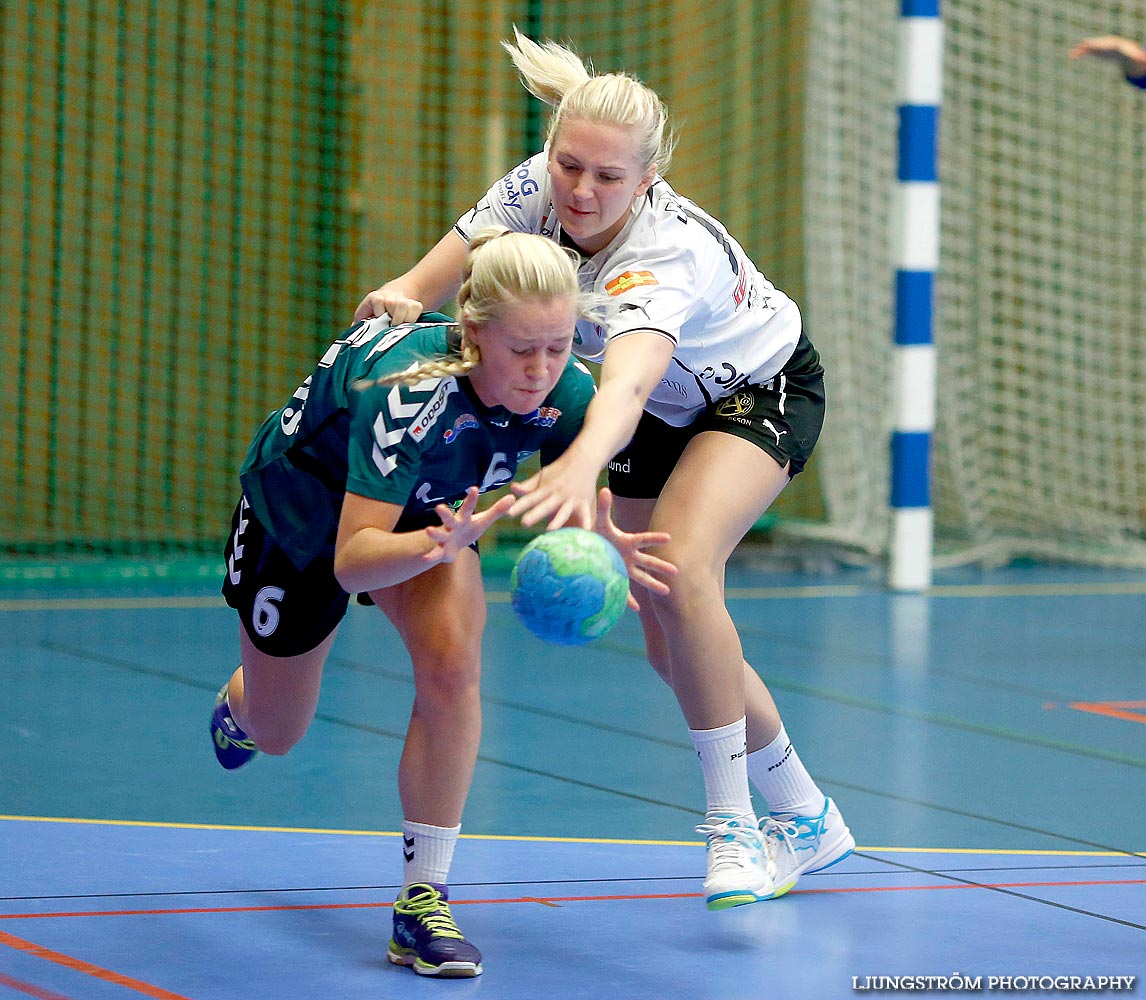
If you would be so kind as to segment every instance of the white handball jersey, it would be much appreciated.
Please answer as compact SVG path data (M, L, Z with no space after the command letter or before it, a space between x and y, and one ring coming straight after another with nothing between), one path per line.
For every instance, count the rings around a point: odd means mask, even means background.
M746 383L765 383L778 373L792 354L802 329L798 306L765 278L721 224L659 178L634 208L632 219L612 242L581 265L581 285L607 294L609 306L602 325L579 321L573 350L582 357L599 362L607 341L638 330L650 330L669 338L676 346L668 370L646 404L646 410L670 424L685 427L711 402L729 395ZM559 242L561 236L543 151L506 174L454 227L467 242L483 225L500 224L514 231L542 234Z

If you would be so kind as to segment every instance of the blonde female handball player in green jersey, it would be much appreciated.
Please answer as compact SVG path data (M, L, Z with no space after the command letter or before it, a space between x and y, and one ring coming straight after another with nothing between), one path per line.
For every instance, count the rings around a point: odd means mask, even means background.
M577 433L594 390L593 378L569 355L575 323L593 304L578 288L574 258L549 240L492 226L473 235L458 296L459 322L441 316L395 326L386 317L359 322L331 346L285 406L271 414L254 437L240 475L242 491L226 549L225 598L239 612L242 662L220 693L210 724L217 758L228 770L245 764L258 751L284 755L302 738L315 712L324 663L352 593L366 593L396 627L412 659L416 694L398 774L402 805L405 868L387 957L425 976L466 977L481 974L481 953L459 932L448 907L448 875L480 738L480 652L486 605L475 542L515 501L509 495L479 513L478 495L511 482L520 460L539 451L543 464L557 458ZM609 493L601 492L601 531L620 551L633 580L655 592L674 568L644 550L669 538L666 534L620 532L611 522Z

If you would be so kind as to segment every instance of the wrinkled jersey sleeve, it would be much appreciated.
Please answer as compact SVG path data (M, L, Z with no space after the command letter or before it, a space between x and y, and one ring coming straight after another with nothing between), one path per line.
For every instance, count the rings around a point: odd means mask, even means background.
M527 233L541 233L550 199L545 153L539 153L512 170L495 183L479 201L456 222L455 231L468 243L477 231L489 225L502 225L513 231Z
M411 420L421 407L413 405L408 397L407 386L390 386L373 386L352 397L350 408L347 491L372 499L404 506L414 489L421 464L423 442L410 435Z

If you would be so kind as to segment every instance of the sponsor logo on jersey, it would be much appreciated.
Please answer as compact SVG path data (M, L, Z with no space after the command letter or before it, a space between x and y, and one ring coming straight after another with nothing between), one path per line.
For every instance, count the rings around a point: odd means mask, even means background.
M552 427L558 420L562 411L554 407L542 407L525 417L523 422L527 425L533 424L545 428Z
M308 375L304 382L295 392L292 397L291 404L298 403L297 407L289 404L280 411L280 429L285 436L292 436L298 429L303 416L303 411L310 392L312 377Z
M742 417L752 411L754 404L754 396L748 392L738 392L721 401L715 412L718 416L731 418Z
M394 385L386 395L385 406L380 409L373 424L374 440L371 457L382 476L386 476L397 467L398 461L395 451L403 436L407 434L419 441L443 412L450 393L456 389L456 379L424 379L414 386Z
M477 428L481 425L472 413L465 413L458 417L451 428L447 428L443 435L443 439L447 444L453 442L463 430Z
M515 171L512 171L503 177L500 183L502 203L505 208L521 211L523 207L522 199L530 196L539 190L539 183L530 176L528 168L523 165Z
M733 294L734 303L737 307L743 302L747 289L747 275L746 270L742 269L739 276L737 284Z
M655 285L659 283L651 271L644 270L640 271L627 271L606 283L604 288L608 294L614 296L622 294L635 287L646 285Z
M452 378L442 381L437 390L431 398L416 416L409 426L408 433L410 437L417 441L421 440L429 429L435 424L446 408L447 402L450 395L456 388L456 381ZM416 389L425 382L411 388Z
M480 213L490 211L490 204L487 196L480 199L471 211L469 217L469 223L475 223Z

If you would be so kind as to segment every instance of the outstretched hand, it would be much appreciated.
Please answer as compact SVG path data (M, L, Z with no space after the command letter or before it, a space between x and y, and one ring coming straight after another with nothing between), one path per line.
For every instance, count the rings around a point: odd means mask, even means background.
M624 531L617 526L612 517L613 496L609 488L602 488L598 493L596 507L596 530L618 550L624 562L631 581L654 593L667 594L670 589L664 578L672 578L678 571L675 565L645 551L649 547L668 543L672 539L668 533L647 531L634 533ZM641 610L630 589L627 605L634 611Z
M1070 58L1077 59L1089 56L1116 63L1126 76L1133 77L1140 77L1146 73L1146 48L1137 42L1125 37L1114 35L1108 35L1083 39L1069 51Z
M442 523L440 526L428 526L425 530L430 540L437 544L423 557L427 563L453 562L459 553L479 539L488 528L508 512L515 499L507 494L481 513L475 513L479 496L479 489L475 486L469 488L463 501L456 510L445 504L438 504L435 509Z
M594 529L594 491L596 486L598 467L581 456L576 440L560 457L526 480L511 484L512 493L517 498L509 513L528 528L546 519L547 530L553 530L566 526L577 526L589 529Z

